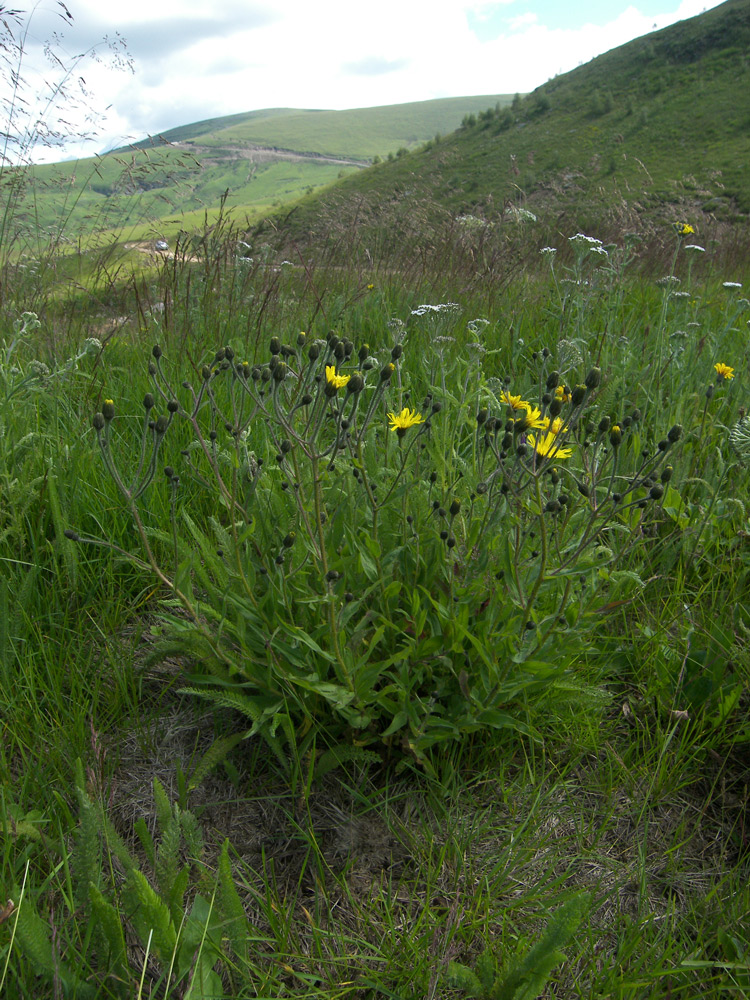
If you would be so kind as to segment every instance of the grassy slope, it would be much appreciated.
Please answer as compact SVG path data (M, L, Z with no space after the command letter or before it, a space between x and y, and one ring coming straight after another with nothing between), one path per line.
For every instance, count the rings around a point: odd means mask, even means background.
M488 95L466 98L457 98L342 111L300 111L276 118L260 118L230 126L214 133L204 141L206 145L257 143L261 145L275 144L287 149L366 159L403 147L412 148L439 133L455 130L466 114L499 103L503 106L510 103L512 95Z
M306 112L289 109L266 110L196 123L164 134L169 141L189 143L189 149L155 146L116 151L104 157L32 168L35 184L22 209L29 229L46 233L65 229L69 235L89 231L126 229L134 237L158 233L169 235L181 227L181 214L213 212L228 190L227 204L252 217L338 179L343 172L358 170L357 161L429 139L436 132L456 128L466 113L505 98L483 96L440 100L392 107L342 112ZM300 161L243 155L241 146L262 145L306 153L334 154L352 161L351 167L323 162L311 155Z
M329 194L305 200L297 214L303 226L334 198L341 212L342 202L370 197L380 205L395 198L424 196L453 212L490 211L509 204L524 205L536 212L574 210L582 220L607 212L625 216L669 204L671 216L703 211L726 219L750 212L750 178L745 167L750 157L750 121L747 102L738 98L750 85L750 1L731 0L712 11L635 40L553 80L525 98L512 113L481 117L474 127L462 129L431 147L349 178Z

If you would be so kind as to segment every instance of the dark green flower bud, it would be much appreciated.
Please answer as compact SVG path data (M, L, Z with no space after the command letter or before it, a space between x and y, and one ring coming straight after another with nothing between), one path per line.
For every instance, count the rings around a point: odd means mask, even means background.
M713 384L710 384L707 388L705 394L705 395L707 399L711 399L714 393L714 388L715 388Z
M157 435L163 435L166 431L168 427L169 423L168 416L161 414L157 419L155 423L155 431Z
M590 391L598 387L601 381L601 368L595 367L590 370L585 379L585 385Z
M548 412L551 417L556 417L561 413L563 404L561 399L556 397L551 400L549 404L549 408Z
M104 428L105 424L105 420L103 415L100 411L94 414L92 421L92 424L95 430L100 431Z
M217 350L215 354L214 363L218 364L225 360L226 354L226 349L222 347Z
M614 424L611 429L609 437L610 443L613 448L617 448L620 444L622 440L622 434L620 426L618 424Z
M387 363L381 371L380 376L381 381L385 382L390 380L395 370L395 365L392 363Z
M570 497L566 494L560 494L557 499L559 504L562 506L568 505Z
M545 392L541 398L541 402L543 407L547 407L550 403L552 399L551 393Z
M161 358L163 354L161 347L159 345L155 345L152 350L153 357L157 360Z
M392 361L397 361L401 357L403 353L403 349L402 345L398 344L392 348L391 355Z
M151 376L155 376L158 370L156 364L153 362L149 362L148 367L148 374Z
M302 396L300 401L300 405L305 406L309 405L312 401L313 398L311 394L307 393Z
M571 395L572 406L579 406L585 399L587 391L587 386L578 383L573 389Z
M106 422L108 422L112 420L115 414L114 400L108 399L102 403L102 414Z
M487 420L488 416L488 411L486 408L482 408L477 412L476 419L477 424L480 425L484 424Z
M333 582L337 581L340 577L340 573L335 570L329 570L326 575L326 580L329 582Z
M368 357L370 353L369 344L365 343L359 349L358 354L358 358L361 363Z
M451 517L457 516L460 511L461 504L459 499L454 499L450 505L449 510Z
M546 359L550 356L551 352L546 346L542 351L542 355L544 359Z
M151 393L146 393L143 400L143 405L146 411L150 411L155 405L155 399Z
M273 378L278 383L282 382L286 377L289 370L287 364L284 362L280 362L273 368Z
M545 512L554 513L559 512L560 508L560 502L556 499L551 499L545 506Z
M528 449L526 444L519 444L516 449L516 454L519 458L523 458L527 453Z
M172 479L174 476L174 469L170 466L165 466L164 469L164 474L168 479Z
M231 362L234 358L234 352L231 347L227 346L224 350L225 350L225 359Z
M631 416L633 423L638 423L641 419L642 415L640 409L636 408L632 412Z
M280 443L280 449L283 454L288 454L292 446L290 441L287 439L283 439Z
M546 386L547 390L551 392L556 389L559 384L560 380L560 371L553 371L549 373L546 382Z
M660 477L662 483L665 484L669 482L672 477L673 473L673 466L666 466L662 471Z
M283 547L288 549L294 545L296 534L294 531L290 531L284 538L282 542Z
M201 374L204 381L208 381L211 377L211 368L207 365L203 365L201 370Z
M272 376L271 368L263 368L261 372L261 381L266 382L270 381Z
M667 439L662 439L657 443L657 447L660 452L664 452L668 450L671 446L671 442Z
M77 532L71 529L65 529L63 533L65 537L74 542L80 541L80 537Z
M343 342L338 342L333 350L334 357L339 361L344 360L346 354L346 350Z
M598 427L598 433L602 434L606 433L610 428L611 422L610 417L606 416L600 420Z
M276 336L271 338L269 343L269 347L271 355L275 356L279 354L281 350L281 343L280 339Z
M302 347L305 345L307 338L307 334L302 330L298 335L296 343L298 347Z
M553 485L557 485L560 480L560 476L558 471L556 468L552 468L550 474L550 480Z
M588 485L584 483L578 483L578 490L581 495L588 498L590 495L590 489Z
M308 357L311 362L317 360L320 354L320 348L317 344L313 343L310 347L308 351Z
M667 436L669 441L672 443L675 443L680 440L683 432L683 429L681 425L675 424L669 431Z
M348 381L346 388L348 394L355 394L361 391L364 387L364 380L361 374L355 372Z
M488 489L488 484L485 482L481 482L477 484L476 493L481 496L487 493Z
M179 402L174 399L168 401L167 405L167 409L169 413L176 413L179 409Z
M650 499L655 500L660 500L664 493L664 489L662 485L658 484L652 486L649 492Z

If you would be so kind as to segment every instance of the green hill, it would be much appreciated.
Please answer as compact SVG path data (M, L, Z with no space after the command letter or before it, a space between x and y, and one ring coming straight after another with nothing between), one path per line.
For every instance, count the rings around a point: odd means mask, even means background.
M305 199L292 215L296 230L326 226L328 217L345 218L348 206L361 220L369 203L381 226L385 207L408 203L411 213L417 203L447 211L454 217L467 213L488 219L521 208L554 221L563 216L626 227L637 217L705 218L721 222L747 218L750 208L750 30L750 0L730 0L715 9L630 42L552 80L509 107L493 108L470 118L457 132L422 149L349 178L319 197Z
M487 95L347 111L304 111L296 109L267 109L189 124L97 158L21 169L27 187L14 210L18 234L45 239L64 232L77 238L94 232L119 233L130 239L169 235L218 214L220 203L242 219L253 219L366 166L370 158L400 151L401 155L437 134L457 129L463 117L491 103L500 107L510 103L511 95Z

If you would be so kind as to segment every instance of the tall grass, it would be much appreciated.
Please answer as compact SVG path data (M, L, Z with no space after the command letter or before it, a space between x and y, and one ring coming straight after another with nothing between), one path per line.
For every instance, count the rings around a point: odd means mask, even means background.
M0 975L4 995L433 997L505 983L518 997L535 984L527 959L545 931L587 898L584 918L540 962L559 997L742 996L748 973L746 794L748 645L747 466L747 304L708 244L703 254L672 230L648 278L643 243L502 237L451 222L420 249L417 228L404 224L368 250L364 232L335 231L326 247L239 245L248 235L220 227L179 243L174 258L124 280L93 269L66 294L43 279L5 283L2 362L0 654L4 737L0 751L3 915L0 931ZM326 398L325 353L342 378L362 370L376 404L362 434L363 462L346 449L321 483L328 523L306 538L303 512L314 511L321 456L348 418L347 385ZM523 479L530 458L502 394L520 395L548 415L557 387L587 386L585 406L563 401L569 458L532 467L544 475ZM375 672L372 692L379 714L367 723L332 710L314 643L335 658L335 630L344 664L353 649ZM307 473L300 453L297 480L311 502L287 500L278 427L299 432L295 377L273 380L278 362L309 381L322 429ZM491 710L492 683L477 704L478 678L489 662L501 665L517 690L501 692L505 727L456 725L450 739L419 740L437 720ZM254 721L231 709L259 696L259 669L276 649L274 696L282 702L251 737ZM248 394L234 373L243 360L277 385L276 397ZM124 491L113 481L90 420L100 412ZM217 656L227 673L213 671L214 710L180 688L202 687ZM391 433L387 413L416 408L428 422ZM134 498L142 435L146 447L139 484L147 480L152 446L160 443L151 482ZM265 479L244 481L241 462L261 459ZM315 584L323 552L339 578ZM155 428L173 398L179 402L167 434ZM318 693L300 686L301 664L317 675ZM497 517L491 531L480 527L495 490ZM186 382L208 402L194 416ZM540 682L543 663L555 668L553 687ZM380 551L369 548L377 508ZM394 365L379 403L380 371ZM464 606L475 616L457 639Z

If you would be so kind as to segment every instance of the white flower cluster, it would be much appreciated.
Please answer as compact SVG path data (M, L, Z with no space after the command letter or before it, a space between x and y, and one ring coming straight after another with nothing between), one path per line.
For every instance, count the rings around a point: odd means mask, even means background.
M705 248L699 245L695 244L689 244L684 246L684 250L696 251L698 252L705 253Z
M547 246L540 249L540 254L547 255L552 255L556 253L557 249L553 247Z
M723 287L728 289L735 288L741 288L743 283L728 281L723 282Z
M457 303L449 302L432 305L430 304L423 304L411 311L411 315L422 316L429 314L454 313L460 311L460 305Z

